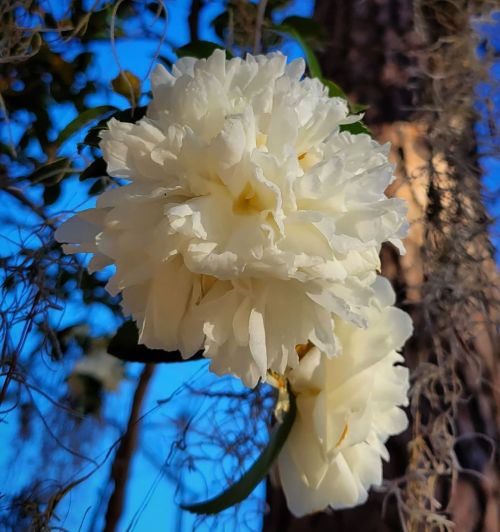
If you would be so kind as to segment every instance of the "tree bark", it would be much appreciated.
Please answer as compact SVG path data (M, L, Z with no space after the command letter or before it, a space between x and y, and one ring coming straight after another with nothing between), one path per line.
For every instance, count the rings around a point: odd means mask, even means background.
M410 429L388 442L391 460L384 469L384 478L390 479L385 494L373 490L366 504L356 509L321 513L296 520L288 511L278 482L268 481L266 531L310 531L314 530L359 531L435 530L439 525L459 531L498 531L500 468L494 446L500 436L500 373L498 367L498 276L488 235L488 218L481 194L481 173L474 131L475 86L483 72L476 54L471 18L474 12L486 12L488 2L423 0L316 0L315 17L326 26L329 38L320 60L325 76L339 84L353 100L370 106L365 119L380 142L389 141L397 178L387 193L407 199L411 228L406 242L407 254L401 258L389 245L382 249L383 272L396 288L399 304L413 316L415 332L404 353L413 375Z

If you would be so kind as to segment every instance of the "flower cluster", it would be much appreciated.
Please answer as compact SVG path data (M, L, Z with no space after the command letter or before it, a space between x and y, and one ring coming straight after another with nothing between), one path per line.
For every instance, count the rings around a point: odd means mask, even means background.
M234 374L250 387L265 379L270 370L289 377L294 387L315 364L314 380L324 379L314 395L299 386L294 392L318 397L332 393L329 375L346 363L355 374L370 365L369 353L357 366L345 336L352 329L351 342L361 341L364 327L371 332L377 307L386 323L392 320L392 311L380 310L377 274L381 244L389 241L402 251L401 238L406 234L405 204L399 199L386 197L384 191L394 178L387 149L365 134L353 135L344 128L362 117L350 114L345 99L329 97L327 89L319 80L303 77L305 66L301 59L288 64L281 53L226 60L224 51L217 50L207 59L181 58L170 73L159 65L152 76L152 100L143 119L131 124L111 119L99 142L109 175L126 180L126 185L107 190L98 199L96 208L81 212L61 226L56 236L68 252L92 252L91 271L112 264L116 268L107 288L113 293L121 293L123 309L139 323L140 342L151 348L180 351L186 359L202 348L215 374ZM338 450L317 437L326 466L331 469L349 449L378 433L376 428L357 439L351 435ZM283 476L285 487L300 482L315 490L322 480L301 477L301 465L296 463L296 478ZM402 373L392 365L398 359L386 353L380 360L380 373ZM293 456L294 440L303 423L299 420L284 456ZM376 411L370 418L372 425L379 423ZM305 355L299 346L314 346ZM321 500L310 508L333 503ZM343 413L355 407L345 402ZM401 375L403 396L407 379ZM401 393L391 399L404 403ZM387 434L400 430L392 425ZM342 390L335 400L342 403Z

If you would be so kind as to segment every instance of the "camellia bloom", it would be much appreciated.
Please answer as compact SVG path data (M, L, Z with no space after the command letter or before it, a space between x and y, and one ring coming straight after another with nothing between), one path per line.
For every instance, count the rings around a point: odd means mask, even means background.
M327 88L317 79L303 78L304 63L301 59L288 64L281 54L226 60L224 52L217 50L207 59L181 58L170 73L160 66L152 76L153 97L145 117L135 124L110 120L100 144L109 174L127 180L126 185L108 190L99 197L96 208L84 212L64 224L57 234L58 241L67 242L66 251L95 253L90 268L95 270L112 263L117 268L108 289L123 295L123 308L138 322L141 342L150 347L181 351L187 358L204 345L217 373L235 373L252 386L271 368L281 372L298 364L293 328L301 333L301 343L312 341L330 355L336 354L331 313L361 325L379 262L378 255L382 242L389 241L402 249L400 239L406 231L405 208L403 201L383 195L393 176L385 148L366 135L352 135L341 127L361 118L350 115L344 99L328 97ZM229 304L232 314L222 304Z
M116 358L110 355L103 350L96 350L80 359L73 369L72 375L80 375L90 377L99 382L105 390L112 391L116 391L124 377L124 367L122 362Z
M403 361L403 357L397 353L412 332L411 320L407 314L392 306L394 300L393 293L385 279L378 279L377 286L378 297L373 302L369 312L369 324L366 330L345 322L337 323L336 333L343 347L342 355L329 360L316 346L308 350L301 360L299 367L289 372L289 380L297 402L297 416L289 436L278 458L279 474L290 510L297 516L323 510L329 507L336 509L351 507L361 504L366 500L368 487L382 484L382 459L388 459L389 455L384 444L388 437L404 430L407 425L406 415L399 407L407 404L407 393L409 385L408 369L396 364Z

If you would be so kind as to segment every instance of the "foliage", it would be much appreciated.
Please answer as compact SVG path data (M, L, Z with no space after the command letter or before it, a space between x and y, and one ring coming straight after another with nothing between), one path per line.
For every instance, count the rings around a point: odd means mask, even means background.
M271 432L268 444L252 465L249 470L244 473L238 481L231 485L222 493L204 502L192 504L181 504L182 508L191 512L199 514L213 514L221 512L228 508L245 500L265 477L276 460L289 434L296 416L296 405L294 396L289 387L286 393L287 397L283 399L278 398L278 401L287 401L288 405L285 413L283 419L277 421Z

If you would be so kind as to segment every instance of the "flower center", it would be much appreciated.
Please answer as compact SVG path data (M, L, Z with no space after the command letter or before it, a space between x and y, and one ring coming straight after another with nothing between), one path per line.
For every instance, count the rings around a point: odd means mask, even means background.
M308 340L307 343L303 344L296 344L295 349L299 357L299 359L302 359L314 346L314 344Z
M265 151L267 151L266 145L268 136L264 133L258 132L256 136L256 147Z
M201 298L202 297L204 297L216 282L217 278L214 277L209 275L203 274L200 277Z
M266 207L264 203L251 184L248 181L242 191L233 203L233 212L236 214L245 215L258 213L265 209Z

